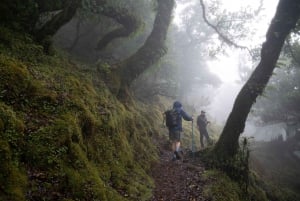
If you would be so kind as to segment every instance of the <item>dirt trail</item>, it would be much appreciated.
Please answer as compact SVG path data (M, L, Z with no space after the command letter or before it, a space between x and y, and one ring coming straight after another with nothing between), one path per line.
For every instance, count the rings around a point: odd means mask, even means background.
M204 168L201 163L197 163L190 157L186 154L184 154L184 161L172 161L171 158L172 154L166 145L162 145L160 152L161 154L159 163L155 164L152 170L152 175L155 181L156 188L154 189L153 196L150 201L209 201L203 197L203 190L206 181L200 176L203 174Z

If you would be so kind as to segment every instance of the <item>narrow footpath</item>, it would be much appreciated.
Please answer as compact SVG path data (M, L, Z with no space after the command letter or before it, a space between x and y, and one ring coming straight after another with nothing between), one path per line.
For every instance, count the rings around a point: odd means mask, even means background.
M153 196L149 201L209 201L203 197L203 189L206 181L200 176L204 173L204 168L202 164L194 161L192 157L188 156L189 155L185 151L184 156L184 160L180 160L174 161L171 160L172 156L171 150L168 147L168 145L161 145L160 148L160 159L159 163L155 164L152 170L152 175L155 181L156 188L154 189Z

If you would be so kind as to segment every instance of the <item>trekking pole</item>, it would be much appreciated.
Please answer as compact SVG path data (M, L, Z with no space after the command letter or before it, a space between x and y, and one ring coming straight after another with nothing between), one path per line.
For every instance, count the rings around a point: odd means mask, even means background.
M192 156L194 160L194 154L195 150L193 149L195 149L194 145L195 147L194 139L193 126L193 120L192 123Z

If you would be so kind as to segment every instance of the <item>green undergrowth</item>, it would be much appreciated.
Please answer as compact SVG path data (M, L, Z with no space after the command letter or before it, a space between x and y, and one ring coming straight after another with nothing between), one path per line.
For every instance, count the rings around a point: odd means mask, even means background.
M204 192L204 197L209 200L214 201L266 201L270 200L267 197L265 192L260 188L254 185L250 185L246 194L244 190L243 190L239 184L239 183L234 180L233 180L222 171L220 171L215 169L211 169L206 171L203 175L202 174L204 181L208 183L205 187Z
M271 201L295 201L299 200L299 196L292 192L288 189L283 189L270 183L266 183L253 172L251 172L249 185L246 193L243 188L241 188L240 184L231 178L224 172L216 169L208 169L202 175L203 179L206 184L203 191L203 195L206 200L217 201Z
M149 174L151 163L157 160L157 151L151 140L158 133L155 127L160 116L159 112L154 109L150 114L148 107L137 102L130 106L124 107L109 91L100 79L96 69L70 59L60 53L53 56L44 55L41 47L37 45L27 36L21 34L13 33L6 29L0 27L0 171L0 200L20 201L27 200L41 200L90 201L95 200L108 201L145 200L149 199L154 184Z
M239 149L234 158L226 161L215 158L215 156L212 146L195 154L197 158L201 160L206 166L208 171L203 176L208 181L208 185L205 189L204 193L207 199L214 201L221 201L225 200L240 201L295 201L300 199L300 198L296 193L278 186L273 183L264 181L254 170L249 168L249 157L251 153L249 147L249 143L247 138L243 138L240 143Z

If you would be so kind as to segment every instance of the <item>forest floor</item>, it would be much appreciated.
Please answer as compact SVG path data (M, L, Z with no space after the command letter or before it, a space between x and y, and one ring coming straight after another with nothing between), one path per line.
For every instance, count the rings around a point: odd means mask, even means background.
M208 201L215 200L214 197L216 192L211 189L217 182L219 187L223 189L218 189L218 193L222 196L222 200L234 200L234 194L238 195L239 191L235 187L232 182L230 182L218 174L209 174L210 170L205 169L205 167L199 156L203 153L200 152L195 153L194 158L190 150L185 150L183 160L172 161L172 156L173 154L170 148L170 145L166 139L159 139L159 143L156 143L160 153L160 157L158 162L152 166L151 173L155 183L155 187L152 198L148 201ZM252 152L251 167L262 179L275 184L278 184L277 187L282 186L290 191L278 191L282 188L274 188L271 186L266 186L267 191L277 190L278 200L299 200L299 180L294 179L299 177L299 159L292 155L296 147L298 151L300 143L299 144L300 134L299 139L282 142L276 141L268 143L257 143L251 147ZM285 198L290 195L289 199ZM290 194L285 194L289 192Z
M184 152L183 160L172 161L172 153L167 143L159 145L160 153L160 159L158 163L153 166L152 171L152 175L155 181L155 188L153 193L153 197L149 201L206 201L210 200L203 196L203 191L205 187L209 180L202 178L205 169L203 164L199 161L198 161L187 152Z

